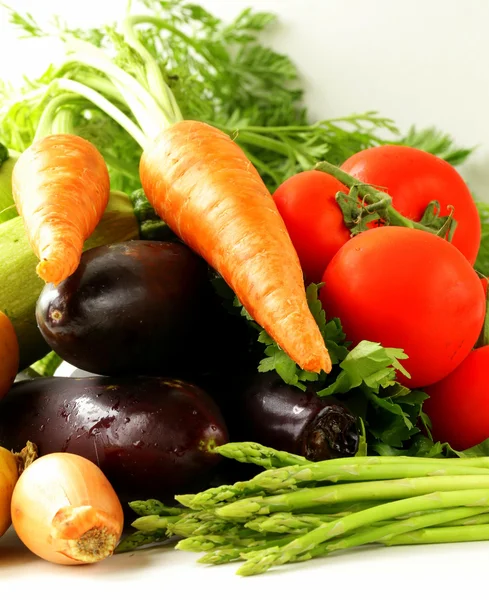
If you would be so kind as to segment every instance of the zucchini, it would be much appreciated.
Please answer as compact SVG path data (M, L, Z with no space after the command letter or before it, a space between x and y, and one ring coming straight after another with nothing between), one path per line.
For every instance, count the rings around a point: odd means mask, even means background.
M17 211L13 200L11 178L12 180L12 172L18 157L19 153L8 149L0 143L0 224L17 216Z
M0 310L9 317L17 333L20 350L20 363L19 370L26 368L47 354L50 350L38 330L35 314L36 303L45 283L36 275L37 258L32 251L25 232L22 218L18 216L0 224ZM133 211L132 203L126 195L120 192L112 192L108 206L98 226L85 245L84 250L97 246L139 238L139 226Z

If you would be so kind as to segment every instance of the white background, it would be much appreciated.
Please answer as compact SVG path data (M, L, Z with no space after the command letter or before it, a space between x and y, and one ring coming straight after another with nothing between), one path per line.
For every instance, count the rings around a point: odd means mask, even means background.
M374 109L394 119L403 130L413 123L421 126L434 125L452 133L459 143L478 146L478 151L463 172L478 195L489 200L489 34L489 0L200 0L201 4L227 19L248 5L280 14L280 23L267 38L274 47L292 56L300 69L307 91L306 101L314 118L325 118ZM343 599L414 598L472 598L485 593L488 544L478 544L423 548L371 549L300 566L284 573L243 580L233 576L235 567L209 568L194 566L196 556L185 553L151 551L122 556L88 568L64 568L46 564L24 551L11 536L0 541L0 596L22 598L34 594L52 598L110 597L115 598L171 597L220 598L296 598L299 594ZM10 0L17 10L29 10L43 22L54 12L63 16L72 24L82 26L116 19L125 9L125 0ZM38 73L54 58L52 43L19 41L0 8L0 77L18 81L24 73Z

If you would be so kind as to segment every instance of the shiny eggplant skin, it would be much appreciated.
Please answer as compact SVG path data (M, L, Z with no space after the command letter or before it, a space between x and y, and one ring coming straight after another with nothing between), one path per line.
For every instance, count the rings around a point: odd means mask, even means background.
M232 440L252 440L265 445L304 456L310 460L315 461L341 457L353 456L357 453L360 436L357 419L344 403L333 397L319 398L311 385L304 391L284 383L275 372L255 375L240 388L235 407L229 407L230 414L224 413L229 427Z
M98 377L82 378L66 378L54 377L16 383L0 403L0 446L19 451L28 439L38 445L40 455L56 452L69 452L81 455L97 464L106 475L123 502L138 499L156 498L170 502L175 494L198 490L208 486L220 458L207 449L228 442L228 434L221 412L210 396L196 386L178 380L159 378L135 378L131 379Z
M212 295L206 263L182 243L135 240L127 242L108 245L86 251L77 270L57 287L49 284L44 287L37 304L36 317L41 333L50 347L69 363L83 370L102 375L149 375L185 377L198 364L208 336L206 319Z

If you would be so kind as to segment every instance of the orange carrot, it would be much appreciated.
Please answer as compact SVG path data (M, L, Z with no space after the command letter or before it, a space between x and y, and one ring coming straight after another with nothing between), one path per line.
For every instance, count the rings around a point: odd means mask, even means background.
M141 181L146 195L158 214L182 240L198 253L223 276L250 314L301 368L315 372L331 370L331 361L323 339L307 305L302 270L284 223L271 196L256 170L239 146L220 130L206 124L187 120L178 122L162 132L151 146L144 151L140 167Z
M44 137L28 148L19 158L14 168L12 178L13 195L18 212L23 217L26 230L32 249L40 261L37 267L37 273L45 281L56 285L73 273L78 268L84 242L92 233L105 210L109 197L110 185L108 172L103 157L92 144L80 137L69 134L56 134Z

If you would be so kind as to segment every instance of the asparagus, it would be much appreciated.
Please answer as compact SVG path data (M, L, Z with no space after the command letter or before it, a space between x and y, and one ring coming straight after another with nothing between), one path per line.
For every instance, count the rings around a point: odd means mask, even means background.
M319 505L323 505L366 500L394 500L411 497L438 491L480 489L489 488L489 475L467 476L440 476L411 478L388 481L382 481L341 484L311 488L303 488L296 491L266 497L262 496L257 496L241 499L215 509L215 514L219 517L230 519L249 518L253 515L267 514L275 512L284 512L307 509Z
M165 530L156 530L151 532L139 531L134 532L123 539L118 545L114 553L122 553L134 550L143 546L164 541L168 539L168 537Z
M367 527L362 529L357 533L344 538L338 542L329 542L321 544L312 550L296 557L295 561L303 561L308 559L327 555L334 551L356 547L375 542L388 544L391 538L396 539L404 532L411 532L415 530L440 525L452 524L464 519L472 518L488 508L457 508L421 515L402 522L391 522L381 527ZM208 552L198 562L206 564L223 564L242 559L248 555L252 558L256 553L256 546L246 547L235 546L228 548L218 548ZM261 550L267 547L282 546L292 540L294 536L286 536L279 540L263 541L259 548Z
M215 535L193 536L179 541L176 546L177 549L198 552L207 551L219 547L228 548L235 547L250 548L258 546L266 542L273 541L274 547L281 536L271 536L267 538L263 535L261 536L255 532L246 530L237 535ZM297 536L289 536L288 541L292 541Z
M447 543L477 541L484 541L489 540L489 525L484 524L471 526L437 527L425 529L399 535L381 542L388 546L401 545Z
M400 464L402 467L402 473L405 478L436 476L489 475L489 470L478 466L464 466L459 462L450 462L439 459L412 459L404 457L363 457L329 460L313 463L294 465L266 471L257 475L248 481L238 482L233 485L225 485L210 489L195 495L177 496L178 501L195 510L214 507L226 502L233 501L248 496L260 494L264 492L271 493L295 489L306 484L328 481L332 482L347 481L370 481L399 479ZM228 444L219 448L232 445Z
M320 463L309 461L301 456L273 449L254 442L232 442L214 448L213 451L225 457L247 463L251 463L271 469L304 464L315 465ZM400 456L372 456L340 458L320 461L324 463L347 464L362 461L366 464L422 464L431 463L440 465L451 464L464 465L489 469L489 457L437 458L414 457L402 455Z
M237 572L245 576L263 573L273 566L281 565L295 560L302 555L304 560L312 557L312 552L321 544L333 538L383 520L387 520L416 511L429 511L435 509L466 506L489 507L489 489L466 489L461 492L460 488L455 491L436 492L412 498L407 498L369 509L338 519L330 523L325 523L313 530L301 536L297 537L284 547L274 547L261 550L247 555L247 560ZM395 524L390 524L386 527L406 527L407 521L401 521ZM433 518L437 518L439 514L428 515ZM412 519L421 519L424 517L415 517Z
M245 527L261 533L293 533L297 534L304 533L327 522L331 522L339 517L334 514L315 515L307 514L296 514L284 512L279 512L271 515L258 517L245 523Z
M461 520L453 521L449 526L460 526L462 525L467 526L471 526L489 524L489 512L482 512L484 513L473 516L459 519Z
M135 501L129 502L129 506L134 512L140 516L161 515L159 516L166 515L170 516L182 514L183 510L181 507L170 507L155 499L150 499L146 501Z
M264 538L261 544L257 539L257 543L253 546L247 547L234 546L217 548L208 552L198 560L199 563L208 564L223 564L242 559L246 554L256 551L257 547L261 549L272 547L283 546L290 542L296 536L285 536L281 538L273 539Z
M232 442L216 447L213 451L227 458L233 459L240 462L249 463L264 467L266 469L273 469L290 465L301 465L310 464L312 463L302 456L286 452L273 449L254 442L242 442L234 443Z
M166 531L170 523L176 522L181 518L177 515L173 516L167 516L147 515L139 518L132 522L132 526L138 530L143 532L150 533L159 530Z
M242 527L231 522L221 519L216 519L212 521L206 521L202 522L197 519L192 519L182 519L168 525L167 531L171 534L184 537L199 536L205 536L218 534L237 535L242 531Z

